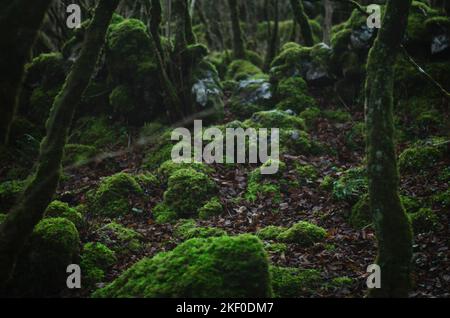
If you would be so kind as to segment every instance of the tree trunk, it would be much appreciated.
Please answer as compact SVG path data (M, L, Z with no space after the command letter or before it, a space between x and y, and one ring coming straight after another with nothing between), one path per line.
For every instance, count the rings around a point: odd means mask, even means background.
M233 43L234 57L237 59L246 59L246 53L244 41L242 35L242 30L240 24L238 8L237 0L228 0L232 25L233 37Z
M265 70L269 70L272 61L275 57L278 52L279 48L280 39L279 38L279 0L273 0L274 16L274 27L270 38L268 38L268 46L266 55L265 66ZM268 24L270 25L270 20L268 20Z
M305 45L310 47L314 45L314 42L311 27L307 16L304 10L303 4L301 0L290 0L290 1L293 11L294 16L297 22L300 27L301 34Z
M393 102L393 84L394 72L393 68L407 24L411 0L398 1L394 0L388 0L382 27L370 52L367 64L367 77L365 90L366 96L365 104L366 110L368 171L369 183L370 207L374 222L378 244L378 254L376 262L381 268L381 289L373 289L369 296L378 297L407 297L410 286L410 279L412 248L412 233L410 223L400 200L398 190L399 178L394 141Z
M6 219L0 226L0 286L4 288L13 271L16 258L34 227L41 219L57 188L61 171L61 162L68 132L76 108L89 82L105 40L105 35L113 13L118 4L119 0L101 0L96 8L94 17L90 24L85 37L82 50L78 59L73 66L61 91L55 99L47 123L47 135L42 141L39 160L36 174L25 190L17 206L8 214Z
M5 145L8 143L10 127L14 117L20 92L24 74L24 66L30 57L30 53L45 14L52 0L36 0L32 1L26 0L1 0L0 27L1 36L0 53L0 107L1 111L0 122L0 145Z
M328 45L330 45L331 41L330 37L331 37L332 22L333 16L333 5L331 1L332 0L324 0L325 15L324 19L323 36L323 42L327 44Z

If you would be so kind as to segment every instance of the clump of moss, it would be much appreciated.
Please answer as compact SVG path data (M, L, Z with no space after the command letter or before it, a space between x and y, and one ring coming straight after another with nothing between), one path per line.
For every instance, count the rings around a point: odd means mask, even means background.
M98 238L98 242L103 244L115 252L118 257L121 257L130 254L134 253L138 253L143 247L142 242L142 235L139 233L118 223L113 222L105 225L96 230L95 234Z
M328 175L324 177L320 184L320 188L324 190L329 191L333 189L334 181L333 177L330 175Z
M355 282L352 278L345 276L341 277L337 277L332 279L331 282L328 283L326 287L328 288L339 289L348 288L352 286Z
M45 212L45 218L64 218L70 221L75 224L78 229L83 225L83 216L75 208L71 208L67 203L59 201L54 201L50 203Z
M363 228L371 224L372 222L372 217L370 212L369 197L366 193L352 208L349 220L349 222L353 227L358 228Z
M78 167L86 164L95 157L97 153L97 149L93 146L84 145L76 144L68 144L64 147L64 151L63 166L74 166Z
M223 213L224 209L224 208L218 197L214 197L209 201L201 208L199 210L199 218L204 220L209 219L212 217L217 216Z
M189 168L193 169L198 172L206 174L211 174L214 170L213 168L203 163L198 162L186 163L177 163L172 160L168 160L159 167L157 171L158 176L161 177L164 183L168 181L169 177L173 175L177 171Z
M287 244L283 243L279 243L272 242L268 243L265 243L265 248L267 252L277 254L281 254L287 252Z
M145 298L166 297L202 298L209 297L225 298L236 297L240 298L251 297L258 298L272 297L272 292L267 255L261 241L256 237L249 235L231 237L227 236L205 239L192 239L181 244L171 252L161 253L150 259L144 259L129 269L111 284L93 294L94 298L118 297L122 298L129 297Z
M427 208L423 208L418 211L414 213L409 214L409 215L413 229L416 234L433 231L438 228L439 224L439 219L435 212L431 209Z
M96 149L100 149L120 143L124 143L126 134L126 130L122 127L114 126L108 118L99 116L101 117L84 117L79 119L75 124L71 135L68 141L72 144L80 144L95 147Z
M368 189L368 181L366 172L365 168L353 168L348 170L341 174L340 178L334 182L333 191L333 197L338 200L345 201L354 202L358 200L363 194L367 193Z
M419 142L403 151L399 158L398 164L401 172L415 172L432 167L436 163L440 160L444 158L446 150L445 145L439 145L440 140L432 141Z
M350 149L355 150L360 150L364 149L366 140L366 126L364 122L359 122L354 124L349 132L347 133L346 138L346 144Z
M79 253L79 247L80 241L78 232L74 224L70 221L64 218L46 218L37 224L33 231L28 243L20 255L16 267L14 279L14 288L19 295L24 296L36 297L55 296L67 287L66 282L67 277L66 270L68 265L76 263Z
M440 193L434 196L433 199L434 202L439 204L445 207L450 207L450 189L447 189L449 190Z
M169 207L166 203L163 202L158 204L153 208L152 212L156 223L161 224L168 223L172 223L178 219L180 219L179 218L176 212Z
M273 203L277 204L281 203L281 191L288 186L284 179L283 181L281 177L283 173L286 169L286 165L282 162L278 160L275 162L270 160L261 166L261 167L254 170L250 173L248 181L247 190L245 196L246 199L251 202L255 202L259 197L263 196L267 199L269 197L271 198ZM278 172L270 175L266 175L262 173L262 169L269 166L274 164L278 165Z
M80 266L82 270L84 279L89 287L90 286L102 282L105 278L105 273L117 260L114 252L102 243L97 243L89 242L84 245L80 256L81 256Z
M324 118L328 119L328 120L339 123L343 123L350 122L352 119L351 114L345 111L339 110L328 110L323 112Z
M206 174L196 171L191 168L179 170L173 173L168 182L168 188L164 195L164 204L177 214L178 218L182 218L196 216L198 215L198 210L216 194L216 185Z
M6 214L0 213L0 225L6 220L7 216Z
M309 246L321 241L325 239L327 235L327 231L324 229L308 222L301 221L295 224L291 227L280 234L277 239L283 242L288 243L293 243L305 246Z
M286 229L285 227L277 226L270 225L257 231L256 235L261 239L264 240L277 240L278 236L283 232L287 230Z
M14 180L12 181L7 181L0 184L0 210L5 211L9 211L14 205L21 194L24 190L27 183L25 180Z
M263 73L261 69L255 65L248 61L244 60L234 60L228 67L227 73L225 79L228 80L233 80L237 81L244 80L251 76L261 74Z
M322 279L319 271L315 270L304 270L296 268L285 267L271 266L270 271L272 279L272 286L275 298L298 298L315 288L318 288L322 282Z
M303 119L293 115L288 112L279 110L274 110L270 111L266 111L255 113L250 120L243 123L256 128L263 127L267 128L296 129L301 130L305 130L305 124Z
M296 165L295 169L297 173L301 180L305 181L307 183L311 183L315 181L318 177L318 173L317 168L311 165L306 165L296 164Z
M317 107L309 107L299 113L299 117L303 119L304 120L307 127L310 128L314 127L316 124L321 115L321 110Z
M144 192L134 177L125 173L119 173L106 178L102 181L97 190L93 194L90 199L90 204L92 212L97 215L113 217L123 216L131 210L130 199L132 195L142 195Z
M276 92L276 97L278 101L277 108L283 110L291 110L298 114L307 108L316 107L316 103L314 98L308 95L308 90L306 82L300 77L292 77L281 80L278 84Z
M175 226L174 232L174 236L179 239L183 240L188 240L194 238L202 238L217 237L227 235L226 231L218 228L212 227L199 227L194 220L183 220Z

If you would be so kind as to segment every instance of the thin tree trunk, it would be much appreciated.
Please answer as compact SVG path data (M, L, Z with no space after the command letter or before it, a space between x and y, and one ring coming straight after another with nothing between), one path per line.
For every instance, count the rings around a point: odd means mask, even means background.
M378 244L378 254L376 262L381 268L381 289L375 289L369 294L374 297L407 297L410 286L410 279L412 248L412 234L411 227L398 193L399 177L394 140L393 99L394 71L393 67L406 29L411 0L388 0L382 27L370 52L367 64L367 77L365 90L366 96L365 104L366 110L368 171L369 183L370 207L374 222Z
M234 54L235 58L240 59L246 59L246 53L244 41L242 35L242 30L240 24L238 8L237 0L228 0L232 25L233 37L233 46Z
M330 37L331 35L332 24L333 14L333 5L331 1L332 0L324 0L325 15L324 19L323 36L323 42L327 44L328 45L330 45L331 41Z
M196 1L196 7L198 15L199 18L205 29L205 39L209 47L209 48L214 49L215 45L212 34L208 19L206 17L202 6L202 2L198 1Z
M51 0L36 0L32 1L26 0L1 0L0 27L1 38L0 45L0 108L1 112L0 121L0 145L6 145L9 140L9 133L11 124L15 114L24 74L24 67L30 56L31 50L36 38L37 33L42 23L45 14L50 4Z
M297 22L300 27L301 34L306 46L313 46L314 42L311 27L307 16L304 10L303 4L301 0L290 0L290 1L293 11L294 16Z
M40 155L36 174L25 190L18 204L8 215L5 221L0 226L0 286L4 288L13 271L16 258L34 227L42 218L45 210L52 198L58 185L61 169L61 162L68 132L76 107L88 85L100 53L105 41L105 35L113 13L118 4L119 0L101 0L96 8L94 17L87 31L80 56L73 66L61 91L55 99L47 124L47 134L41 145Z
M269 38L267 51L265 63L265 68L267 71L270 67L272 61L275 57L278 52L279 48L280 39L279 38L279 0L273 0L274 16L274 26L271 38ZM270 21L267 22L270 24Z

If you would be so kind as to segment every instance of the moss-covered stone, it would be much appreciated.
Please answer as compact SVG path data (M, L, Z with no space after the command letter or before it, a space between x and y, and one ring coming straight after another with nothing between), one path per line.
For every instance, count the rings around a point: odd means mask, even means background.
M21 194L24 190L27 183L25 180L14 180L12 181L7 181L0 184L0 210L5 211L9 211L14 205Z
M209 174L213 172L214 168L203 163L198 162L186 163L177 163L172 160L168 160L161 165L157 171L158 176L163 179L163 183L167 182L170 177L177 171L190 168L194 170L205 174Z
M101 227L95 231L95 234L98 238L98 242L103 244L116 253L117 257L122 257L128 255L137 253L141 250L143 246L142 242L143 238L141 234L137 232L118 223L112 222Z
M45 212L45 218L64 218L70 221L79 229L82 227L84 221L82 215L75 208L71 208L67 203L59 201L54 201L50 203Z
M214 297L223 298L238 297L242 298L247 297L263 298L272 296L272 291L267 256L261 241L252 235L242 235L234 237L225 236L206 239L192 239L180 245L171 252L161 253L150 259L144 259L129 269L111 284L93 294L93 298L118 297L136 297L140 298L173 297L199 298Z
M41 297L56 296L63 290L67 288L66 283L67 275L66 270L68 265L76 263L79 255L79 247L80 241L78 232L74 224L70 221L64 218L46 218L37 224L26 246L20 255L17 264L13 280L15 293L20 296Z
M273 241L277 239L280 234L286 230L286 228L285 227L277 226L270 225L257 231L256 234L260 239L265 240L269 240Z
M89 242L84 245L81 254L81 258L80 265L83 275L83 282L88 286L94 285L94 284L102 282L105 278L105 273L117 260L115 252L110 249L102 243L95 242Z
M315 126L317 122L321 115L321 110L317 107L309 107L299 113L299 117L303 119L304 120L306 125L309 129Z
M419 142L408 148L401 153L399 157L399 167L401 172L415 172L432 167L435 164L440 160L443 159L446 153L446 145L438 145L443 141L439 140L434 140L422 142Z
M223 213L224 209L224 208L218 197L214 197L209 201L202 207L199 210L199 218L205 220L206 220L219 215Z
M205 227L197 226L196 221L189 219L191 220L184 220L175 225L174 232L174 237L184 241L194 238L201 238L218 237L222 236L227 235L227 232L221 229L213 227Z
M119 217L124 215L131 211L132 207L130 203L131 196L139 196L143 194L143 190L134 177L125 173L119 173L103 179L98 188L91 196L89 201L92 213L99 216Z
M264 199L271 198L273 204L277 205L281 203L282 197L282 190L285 190L288 185L281 177L286 169L286 165L282 162L278 160L275 164L273 161L268 161L259 168L252 171L249 176L248 181L247 190L245 196L246 199L251 202L255 202L259 197L260 199L263 195ZM263 175L261 169L267 167L274 164L278 165L278 172L274 174L268 175Z
M436 213L431 209L427 208L423 208L418 211L414 213L409 214L414 233L417 234L433 231L437 229L439 225L439 219Z
M306 222L302 221L295 224L291 227L280 234L277 239L283 242L288 243L293 243L298 244L304 246L309 246L324 240L327 235L327 231L319 226Z
M283 110L289 110L293 111L297 114L308 108L316 107L315 99L308 94L308 90L306 82L300 77L292 77L290 78L284 79L279 82L277 87L276 94L275 94L278 101L277 108Z
M228 80L233 80L237 81L244 80L250 77L256 75L261 74L263 73L261 69L255 65L248 61L244 60L234 60L228 67L227 73L225 79Z
M73 131L69 139L69 144L79 144L96 147L96 149L100 149L113 146L117 144L124 144L126 139L126 132L123 127L116 126L106 117L98 116L100 117L84 117L79 119L74 126Z
M67 144L64 149L64 153L63 164L65 166L73 166L78 167L86 164L95 157L97 153L97 149L93 146L84 145L76 144Z
M269 242L265 242L265 247L266 251L272 254L282 254L287 252L288 248L287 244L283 243Z
M294 298L301 297L311 291L311 289L318 288L322 282L322 279L319 271L315 270L304 270L297 268L271 266L270 271L272 279L272 286L275 298Z

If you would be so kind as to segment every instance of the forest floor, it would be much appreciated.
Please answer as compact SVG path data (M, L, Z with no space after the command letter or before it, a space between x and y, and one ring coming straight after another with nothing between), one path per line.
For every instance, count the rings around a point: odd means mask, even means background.
M346 276L352 279L352 284L340 289L326 287L305 291L304 297L362 297L367 293L366 280L366 269L376 258L376 240L373 229L369 227L362 230L356 230L348 224L347 219L351 206L344 202L336 202L328 192L319 186L325 176L339 176L338 168L345 170L363 165L364 150L351 150L346 147L345 138L352 126L352 122L337 124L321 118L316 126L309 131L312 138L338 151L334 154L315 156L293 156L285 155L282 159L288 167L283 178L289 179L293 178L294 162L312 165L319 171L319 177L314 181L294 189L290 193L282 195L282 203L275 206L270 198L259 200L254 204L244 201L235 201L246 191L247 177L253 167L237 165L232 169L219 165L215 165L214 179L220 188L220 197L226 211L220 216L207 221L197 221L201 226L212 226L224 229L230 234L255 233L258 229L271 225L289 226L299 221L309 221L325 228L329 234L325 242L306 248L289 243L287 251L280 253L269 253L272 263L281 266L320 270L323 280ZM414 236L414 285L411 297L450 297L450 226L448 212L440 215L442 227L439 231ZM80 203L84 203L87 190L95 188L101 178L122 171L138 174L147 150L140 148L133 148L130 152L125 149L112 149L122 154L112 158L65 172L70 177L61 183L57 194L65 200ZM162 200L164 189L160 188L147 194L144 202L133 202L134 206L139 206L145 213L130 215L121 220L123 224L136 230L144 236L145 248L141 254L121 259L108 274L108 281L112 280L141 258L172 249L179 243L173 237L173 224L155 224L151 212L153 207ZM443 186L438 181L437 175L442 167L435 166L436 177L413 175L402 176L401 188L409 194L420 198ZM327 101L317 93L312 92L322 109L331 108ZM79 234L83 242L89 242L92 238L89 227ZM353 121L363 121L363 113L352 111Z

